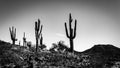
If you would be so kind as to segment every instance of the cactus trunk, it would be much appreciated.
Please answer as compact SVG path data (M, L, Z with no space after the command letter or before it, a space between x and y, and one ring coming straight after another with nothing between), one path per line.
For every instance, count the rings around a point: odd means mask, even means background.
M73 39L70 39L70 51L72 52L74 50Z
M13 40L13 45L15 45L15 40Z
M36 37L36 53L38 50L38 39Z

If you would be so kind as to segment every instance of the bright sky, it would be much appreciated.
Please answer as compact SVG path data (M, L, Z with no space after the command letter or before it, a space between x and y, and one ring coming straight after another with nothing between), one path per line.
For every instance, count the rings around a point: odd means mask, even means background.
M8 42L12 42L10 38L9 27L13 26L16 27L17 31L17 40L18 38L17 44L20 39L22 45L23 32L27 33L26 34L26 37L28 41L32 41L33 44L35 44L35 37L34 26L35 21L37 21L38 17L41 21L41 24L43 24L43 35L44 43L49 47L47 48L51 47L52 43L55 43L61 40L65 41L65 45L66 43L69 47L69 40L66 36L65 31L64 22L67 22L68 24L69 17L69 13L73 14L72 15L73 20L77 19L77 35L75 39L74 40L74 44L75 50L80 51L86 50L96 44L112 44L118 47L120 47L120 23L120 1L118 0L88 0L90 1L84 0L55 0L36 0L32 1L28 0L8 0L10 1L4 0L0 0L0 39ZM74 26L74 21L73 24Z

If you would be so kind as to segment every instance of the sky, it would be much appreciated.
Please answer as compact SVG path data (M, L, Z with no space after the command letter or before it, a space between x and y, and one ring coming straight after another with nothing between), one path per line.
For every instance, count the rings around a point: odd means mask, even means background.
M34 31L35 24L35 20L36 22L39 18L43 27L43 32L42 30L43 36L43 40L44 44L46 44L48 48L52 46L52 43L56 43L61 40L65 41L65 43L68 47L69 45L69 40L66 36L64 24L66 21L68 26L69 14L70 13L71 13L73 20L72 25L74 25L74 21L76 18L77 22L77 26L76 37L74 40L74 49L77 51L83 51L90 48L96 44L112 44L118 47L120 47L120 6L120 1L118 0L0 0L0 40L3 40L8 42L12 42L10 38L9 27L15 26L14 27L16 28L17 32L17 36L16 36L18 40L16 43L17 43L17 45L20 40L22 45L23 32L27 33L26 34L27 41L32 41L32 44L35 44L35 29Z

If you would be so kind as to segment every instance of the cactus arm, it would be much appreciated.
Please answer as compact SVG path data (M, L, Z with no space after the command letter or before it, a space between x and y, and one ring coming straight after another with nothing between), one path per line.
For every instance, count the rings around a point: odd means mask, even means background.
M65 21L65 25L66 35L69 39L70 37L68 34L67 25Z
M15 27L15 31L14 35L15 41L17 41L16 36L16 29Z
M70 37L72 37L72 36L71 29L72 31L71 27L72 21L71 12L69 15L69 27Z
M15 29L14 38L16 38L16 27Z
M12 35L14 32L14 27L12 25Z
M40 43L41 47L43 43L43 38L41 33Z
M38 30L39 32L40 27L39 29L40 25L40 20L38 18L38 25L37 23L38 28L37 26Z
M42 31L43 25L41 25L40 31L38 37L39 37Z
M11 37L12 39L12 32L10 26L9 29Z
M70 35L69 33L70 37L72 37L72 33L71 30L72 30L71 26L71 22L69 22L69 31Z
M10 34L12 33L11 30L10 26L9 28Z
M35 30L37 30L37 22L35 22Z
M76 36L76 30L77 24L77 20L75 20L74 32L73 38L77 37Z
M40 34L41 34L43 26L42 24L41 27Z

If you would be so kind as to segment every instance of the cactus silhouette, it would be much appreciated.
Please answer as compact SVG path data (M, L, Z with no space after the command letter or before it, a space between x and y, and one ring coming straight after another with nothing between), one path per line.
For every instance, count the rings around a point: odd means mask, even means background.
M24 31L23 38L23 46L27 46L26 45L27 40L26 42L25 32Z
M72 22L73 20L71 16L71 12L69 15L69 33L68 35L67 23L65 21L65 26L66 36L69 38L70 42L70 52L73 52L74 49L73 40L76 36L76 28L77 20L75 18L75 22L74 31L72 27Z
M40 20L38 18L38 22L35 22L35 31L36 43L36 53L38 50L38 41L41 34L43 25L40 26Z
M12 25L12 28L9 27L10 34L11 36L12 44L15 45L15 41L17 41L16 36L16 27L15 29Z

